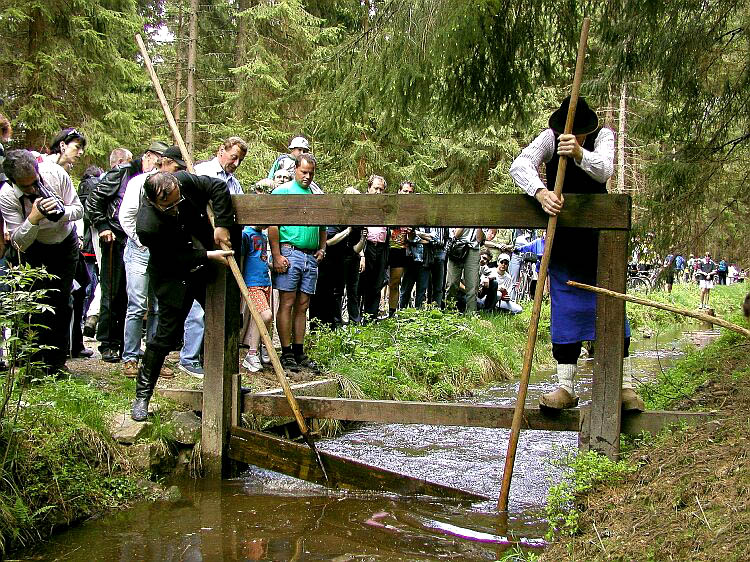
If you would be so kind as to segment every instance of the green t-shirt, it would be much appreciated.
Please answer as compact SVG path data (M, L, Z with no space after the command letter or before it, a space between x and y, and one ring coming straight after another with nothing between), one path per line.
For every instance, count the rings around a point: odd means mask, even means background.
M287 243L301 249L310 250L315 250L319 248L319 235L320 227L316 226L280 226L280 243ZM274 189L272 194L276 195L295 194L312 195L312 190L303 187L295 179L294 181L283 184Z

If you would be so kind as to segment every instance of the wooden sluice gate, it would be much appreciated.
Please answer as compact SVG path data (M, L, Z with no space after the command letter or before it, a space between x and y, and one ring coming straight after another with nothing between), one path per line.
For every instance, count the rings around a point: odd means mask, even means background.
M299 445L239 428L242 412L286 416L291 413L284 396L243 394L238 377L240 294L227 269L215 266L215 275L207 289L205 328L205 373L203 394L187 391L191 406L201 405L203 430L202 449L207 476L219 477L233 473L232 461L271 465L281 472L293 473L315 481L318 468L310 466L308 455L296 452ZM547 216L528 195L483 195L424 194L406 195L242 195L233 197L238 224L393 226L410 225L509 228L546 228ZM705 415L655 411L623 417L620 405L625 319L625 303L609 296L597 296L597 351L594 361L592 403L588 409L564 411L553 416L532 408L525 412L526 429L579 431L581 447L594 449L615 460L619 456L619 433L637 433L643 429L654 432L666 424L684 420L690 423L703 419ZM303 417L391 423L414 423L484 427L510 427L514 408L479 405L356 400L316 397L298 397ZM558 222L558 227L599 229L598 272L597 286L625 293L628 233L631 222L631 199L628 195L568 194ZM352 486L351 475L356 471L386 474L380 469L325 460L331 480ZM380 484L359 479L361 487L376 486L397 476L373 476ZM421 483L422 489L440 490L429 483Z

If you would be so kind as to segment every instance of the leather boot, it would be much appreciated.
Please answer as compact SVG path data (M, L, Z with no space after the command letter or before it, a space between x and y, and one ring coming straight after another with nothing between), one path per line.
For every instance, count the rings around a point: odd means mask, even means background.
M641 397L631 388L622 388L622 409L625 411L637 411L641 412L645 411L645 404Z
M153 390L157 381L165 358L165 354L155 352L147 346L140 364L136 380L136 399L133 404L132 408L131 417L134 421L144 421L147 419L149 402L153 393Z
M540 406L557 410L572 408L578 405L578 398L574 393L574 381L577 368L575 364L558 364L557 370L558 384L558 388L552 392L541 395L539 401Z

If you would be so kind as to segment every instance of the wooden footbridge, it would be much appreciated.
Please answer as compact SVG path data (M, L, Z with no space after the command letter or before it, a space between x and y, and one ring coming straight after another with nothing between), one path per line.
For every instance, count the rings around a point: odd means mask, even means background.
M295 464L292 474L318 482L322 477L305 447L283 440L261 439L253 432L238 427L242 412L272 416L292 415L284 396L243 394L238 373L240 326L240 293L229 271L216 265L214 278L207 289L205 317L205 374L203 391L170 391L170 396L191 404L194 409L202 411L202 451L208 476L221 477L232 473L232 461L252 462L263 456L260 464L289 473L289 464ZM489 195L419 194L415 195L352 195L284 196L250 195L233 196L238 224L397 226L401 225L545 228L548 220L536 201L525 195ZM597 296L596 344L591 407L567 410L554 415L532 408L525 409L526 430L579 431L581 448L596 450L614 459L618 457L620 433L656 432L667 424L683 421L694 424L708 415L682 412L650 412L622 415L620 403L625 319L625 302L609 297ZM448 403L397 402L318 397L299 397L299 404L304 417L321 419L502 428L510 428L514 409L510 407ZM567 194L558 227L599 229L598 286L621 292L625 292L628 236L631 223L631 198L626 195L599 195ZM413 489L430 492L429 482ZM357 470L350 465L337 471ZM325 463L335 462L326 455ZM383 483L385 477L377 476L378 482ZM345 486L345 478L336 481ZM521 439L532 437L526 432Z

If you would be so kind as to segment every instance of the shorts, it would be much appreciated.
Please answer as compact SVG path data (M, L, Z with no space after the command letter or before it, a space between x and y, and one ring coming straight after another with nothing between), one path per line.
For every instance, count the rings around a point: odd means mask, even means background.
M302 292L311 295L315 294L318 274L318 263L314 256L287 244L281 244L281 253L289 262L289 267L285 273L273 273L273 287L279 291L292 292Z
M248 289L249 295L251 300L255 306L256 310L260 313L270 309L271 286L249 286Z
M406 252L406 248L399 248L391 247L389 250L389 256L388 265L392 268L402 268L406 267L412 263L411 258L407 258Z
M713 280L707 279L701 279L699 282L699 288L702 289L713 289L714 285Z

